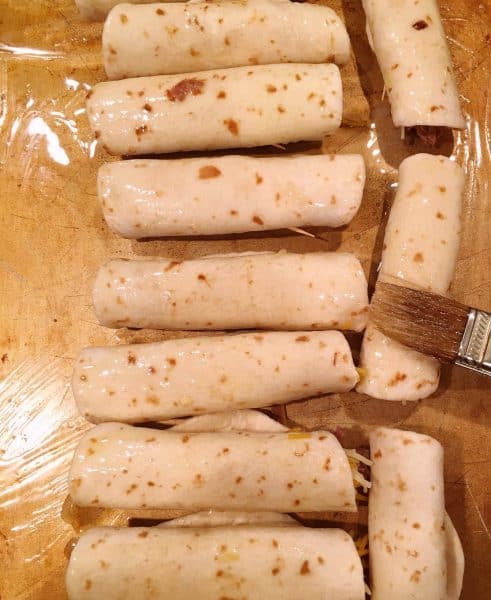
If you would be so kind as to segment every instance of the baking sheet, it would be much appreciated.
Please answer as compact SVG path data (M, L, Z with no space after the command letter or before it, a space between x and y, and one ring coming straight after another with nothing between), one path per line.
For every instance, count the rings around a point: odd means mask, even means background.
M197 257L212 252L287 249L291 251L336 250L356 252L373 283L380 256L384 221L394 193L398 166L404 157L423 149L416 144L401 143L400 132L392 128L387 102L382 102L382 79L364 33L364 20L359 0L333 0L328 4L344 15L356 54L359 79L353 64L343 74L346 91L345 121L354 126L368 118L366 96L372 113L366 127L345 127L322 144L325 152L362 152L370 174L362 209L351 225L338 231L316 230L316 239L283 232L222 237L138 242L119 239L105 227L96 197L96 168L108 158L90 137L83 100L91 84L104 78L100 58L100 24L82 23L71 0L0 0L0 222L0 433L0 598L5 599L65 599L63 577L71 542L82 529L94 524L125 523L129 515L121 511L77 510L67 500L66 476L75 443L88 425L76 413L69 385L74 358L83 346L165 339L163 332L111 330L99 326L92 311L90 293L93 276L99 265L111 257L170 256L176 259ZM463 541L467 561L463 599L486 600L491 597L490 400L490 383L471 373L446 368L438 394L426 401L405 406L373 400L353 392L293 404L280 414L291 423L309 428L325 427L344 432L345 445L366 445L366 427L383 424L422 431L438 438L445 445L447 508ZM491 2L443 0L441 6L467 119L466 131L443 140L438 152L454 155L467 171L462 243L453 293L459 300L489 310L491 306L491 278L489 173L491 167L490 44ZM317 152L319 147L299 145L294 150Z

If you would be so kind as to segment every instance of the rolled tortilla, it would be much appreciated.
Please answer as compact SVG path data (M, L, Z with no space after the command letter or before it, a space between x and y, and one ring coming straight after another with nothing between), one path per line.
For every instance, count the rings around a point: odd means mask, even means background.
M400 600L433 600L459 597L460 591L463 555L455 550L455 531L453 527L450 536L446 536L445 523L447 518L444 504L443 449L437 441L428 436L406 431L379 428L370 435L371 458L374 462L371 472L372 486L369 497L369 535L371 588L373 600L390 600L396 597ZM448 563L446 558L454 556L453 562ZM447 540L451 545L447 551ZM447 587L451 594L447 596Z
M355 494L351 468L346 454L334 435L327 432L280 432L276 433L256 432L187 433L137 428L122 424L110 423L97 426L85 434L76 450L70 473L70 493L75 504L83 506L196 510L200 509L289 512L338 510L348 512L356 511Z
M250 0L242 1L218 0L212 3L204 1L133 6L123 3L113 9L106 20L103 37L103 50L105 71L110 79L193 72L248 65L288 63L318 63L333 62L341 65L347 63L350 57L350 46L348 34L342 21L332 9L325 6L289 3L284 0Z
M331 64L278 64L207 71L182 75L168 75L99 83L89 93L87 108L90 123L96 137L111 154L130 155L246 147L302 141L316 141L340 128L342 112L342 86L338 66Z
M100 269L95 280L93 295L95 312L101 324L113 327L134 327L179 330L233 329L278 329L291 330L352 329L360 332L366 325L368 308L367 283L361 265L354 255L342 253L315 253L301 254L264 252L208 257L180 262L167 259L131 261L112 260Z
M121 3L121 0L75 0L77 6L83 18L90 20L100 21L104 20L107 15L113 7ZM151 3L155 0L126 0L126 3L139 4L144 4ZM172 0L176 2L180 0Z
M172 431L185 432L212 432L235 431L246 431L250 432L255 431L269 432L288 431L288 427L283 425L269 416L257 410L242 409L240 410L234 410L217 413L210 413L185 419L172 427Z
M79 412L92 422L115 421L131 423L165 420L188 415L222 411L237 408L255 408L288 402L315 395L349 391L358 381L358 375L353 363L349 346L343 335L336 331L319 332L274 332L213 337L201 337L166 341L158 343L84 349L76 362L72 382L72 387Z
M446 600L459 600L462 592L465 566L465 559L461 541L448 513L446 513L444 522L445 530L446 561L447 567L447 582L446 591L447 593Z
M231 156L169 160L137 160L106 163L99 169L98 188L105 220L112 230L127 238L137 238L167 236L226 234L296 227L315 226L339 227L349 223L360 207L365 181L365 165L361 155L300 155L280 157L261 157Z
M462 114L450 56L436 0L419 0L415 2L395 2L391 0L362 0L367 19L367 29L370 43L376 55L384 80L391 106L393 122L396 127L429 126L442 126L454 128L465 128L465 121Z
M447 294L454 273L460 240L460 222L462 199L465 180L461 167L447 157L419 154L403 160L399 170L399 186L386 228L380 276L393 282L402 281L411 287L417 287L441 294ZM366 329L360 357L361 365L367 372L356 389L360 392L384 400L417 400L427 397L437 390L439 382L439 364L436 360L409 349L389 338L370 325Z
M364 600L365 596L362 565L353 541L347 533L338 529L314 529L303 527L231 526L211 528L97 528L83 534L71 555L66 578L69 600L112 599L141 600L158 599L187 600L194 597L204 600L243 598L267 598L271 600L325 600Z
M190 514L161 523L156 526L161 528L178 527L218 527L247 525L270 526L301 526L299 522L289 515L275 512L243 512L221 511L213 511L209 510Z

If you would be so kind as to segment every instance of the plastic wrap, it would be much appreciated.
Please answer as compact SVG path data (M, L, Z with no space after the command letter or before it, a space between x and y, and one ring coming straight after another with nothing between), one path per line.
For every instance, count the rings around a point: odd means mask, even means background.
M101 24L83 22L71 0L0 2L2 28L0 74L0 187L2 191L0 257L0 374L5 378L0 385L0 591L1 600L21 599L54 600L65 598L64 575L71 540L88 526L125 523L136 514L96 509L75 509L67 498L67 473L75 444L89 424L77 415L69 385L73 361L83 346L154 341L171 336L160 332L105 329L98 324L91 305L90 291L97 268L111 257L171 256L177 260L227 251L289 250L294 252L337 250L357 253L372 283L380 260L384 223L397 181L397 168L404 157L426 149L407 132L405 141L392 125L387 99L382 100L383 81L366 38L363 11L358 0L334 0L329 3L346 21L358 63L359 79L353 63L342 69L346 96L344 123L361 127L344 127L323 143L324 152L363 153L368 167L367 189L360 211L350 225L338 230L316 229L312 238L285 231L221 237L141 242L121 239L106 228L96 194L97 166L110 159L91 137L85 112L85 97L90 86L104 78L100 50ZM463 598L477 600L489 599L489 575L491 551L489 488L489 384L473 373L446 369L438 393L424 403L407 405L379 402L352 392L290 405L282 414L294 425L336 430L350 448L366 443L366 429L374 425L395 426L425 432L444 444L447 508L462 539L467 562ZM453 139L449 132L440 139L434 152L452 155L465 167L467 177L461 249L452 293L458 300L489 310L491 306L491 268L489 247L491 132L489 26L491 10L487 2L443 0L441 6L468 126ZM319 145L297 145L294 151L317 152ZM372 121L365 127L367 108L370 103ZM146 513L144 517L162 518L167 515ZM355 349L360 338L352 338ZM264 151L279 154L281 149Z

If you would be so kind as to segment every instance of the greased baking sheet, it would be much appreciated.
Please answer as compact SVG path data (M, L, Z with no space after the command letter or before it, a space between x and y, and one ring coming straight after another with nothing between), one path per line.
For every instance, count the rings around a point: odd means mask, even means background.
M69 386L73 360L82 346L166 339L163 332L111 330L99 326L92 311L90 293L94 272L109 257L169 256L177 260L220 252L286 248L290 251L341 250L358 254L373 284L383 242L383 224L394 193L398 166L404 157L423 149L414 141L401 142L400 133L392 127L387 102L382 100L383 81L364 34L364 18L359 0L333 0L328 4L344 15L356 54L358 77L353 63L344 70L346 126L322 144L325 152L361 152L366 158L369 174L362 208L351 225L341 230L315 230L315 239L284 232L221 237L139 242L120 239L105 227L96 196L96 169L108 158L93 140L87 125L84 102L89 86L104 78L100 56L101 24L82 23L71 0L0 0L0 191L1 195L0 274L0 483L0 599L65 599L63 578L71 542L86 527L97 524L126 523L130 514L114 510L76 510L67 499L67 472L75 443L88 425L77 414ZM310 428L328 427L342 433L346 445L366 445L366 427L383 424L426 432L444 443L447 508L462 538L467 562L463 599L486 600L491 597L490 384L473 373L444 368L440 391L428 401L404 405L377 401L352 392L293 404L280 414L291 423ZM467 178L461 251L452 292L459 300L489 310L491 306L491 207L489 181L491 162L490 133L491 1L441 0L441 7L467 119L466 131L443 139L437 152L454 155L466 170ZM316 152L320 147L297 145L295 151ZM359 338L352 336L354 347L359 346ZM145 513L146 518L167 516ZM366 509L359 516L366 521Z

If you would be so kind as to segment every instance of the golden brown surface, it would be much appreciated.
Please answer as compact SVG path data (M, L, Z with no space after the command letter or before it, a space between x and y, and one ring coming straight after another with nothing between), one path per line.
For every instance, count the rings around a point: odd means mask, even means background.
M98 325L92 310L90 294L92 278L99 265L110 257L155 255L190 258L214 252L286 248L297 251L337 249L357 252L372 280L380 257L384 219L391 201L397 166L404 157L422 148L400 142L400 132L392 129L387 103L381 101L382 80L364 33L364 21L359 0L333 0L329 4L345 16L357 56L362 85L371 107L373 124L368 128L344 128L324 143L324 151L363 152L369 169L367 191L360 213L347 229L317 232L316 240L288 233L142 242L120 240L105 227L96 196L96 169L107 157L92 141L83 108L87 87L103 78L99 50L100 26L81 22L71 0L0 0L0 153L1 226L0 247L0 375L6 378L0 388L0 594L1 600L65 598L63 576L66 565L65 548L80 528L96 524L126 522L127 515L119 511L82 511L71 508L67 499L66 475L74 445L87 424L76 414L69 386L73 358L84 345L163 339L165 333L108 330ZM469 372L445 369L439 393L429 400L407 406L373 400L353 393L289 405L286 414L293 423L311 428L353 428L345 436L345 445L366 444L366 428L381 424L423 431L445 444L447 508L463 541L467 562L463 599L486 600L491 597L490 471L490 383ZM489 193L491 108L489 104L490 36L491 1L442 0L442 12L457 72L464 109L469 118L467 130L443 142L438 152L454 155L466 168L468 177L460 258L453 291L458 300L491 310L490 198ZM367 108L352 64L344 74L348 122L363 124Z

